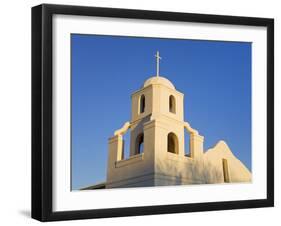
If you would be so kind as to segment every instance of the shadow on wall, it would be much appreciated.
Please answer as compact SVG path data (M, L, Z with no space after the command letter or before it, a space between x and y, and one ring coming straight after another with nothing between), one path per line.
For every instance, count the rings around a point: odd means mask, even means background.
M156 167L156 172L161 175L169 177L170 184L166 183L164 185L188 184L206 184L223 183L223 178L222 171L206 160L202 159L198 160L191 159L187 157L188 158L183 160L185 161L167 160L168 159L162 160L158 160Z

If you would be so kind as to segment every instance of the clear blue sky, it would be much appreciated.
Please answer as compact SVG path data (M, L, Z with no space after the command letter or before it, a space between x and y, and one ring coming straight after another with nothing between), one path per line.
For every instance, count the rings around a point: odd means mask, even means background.
M180 92L184 93L184 111L185 119L205 137L204 149L206 150L216 144L221 139L225 140L235 155L251 170L251 43L213 41L123 37L111 36L81 35L71 34L72 74L72 188L76 189L106 180L106 173L108 149L107 139L127 121L130 120L131 106L130 95L141 87L146 79L154 75L156 70L154 55L158 49L162 57L160 68L160 75L169 79ZM128 144L125 151L128 152Z

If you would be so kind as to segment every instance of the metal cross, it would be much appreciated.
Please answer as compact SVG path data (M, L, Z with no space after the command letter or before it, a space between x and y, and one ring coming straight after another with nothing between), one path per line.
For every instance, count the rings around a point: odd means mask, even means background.
M158 78L160 69L159 67L160 65L159 66L161 58L159 54L159 52L158 50L155 56L156 58L156 68L157 66L156 71L157 69L156 73L157 71L156 75Z

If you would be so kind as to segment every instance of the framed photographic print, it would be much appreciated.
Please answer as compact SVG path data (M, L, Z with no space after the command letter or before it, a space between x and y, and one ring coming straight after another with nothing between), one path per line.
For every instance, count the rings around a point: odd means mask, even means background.
M41 221L46 221L127 216L246 208L269 207L274 205L274 19L152 11L43 4L32 8L32 217Z

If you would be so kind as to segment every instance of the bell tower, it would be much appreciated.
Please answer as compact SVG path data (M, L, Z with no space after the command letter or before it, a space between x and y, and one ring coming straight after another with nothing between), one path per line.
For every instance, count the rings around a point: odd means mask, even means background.
M109 151L107 177L107 187L127 187L164 185L161 177L166 175L165 183L176 184L183 183L177 178L178 172L170 172L170 170L166 165L172 164L182 170L182 163L187 163L193 159L200 158L203 153L203 142L204 138L198 134L198 132L190 127L189 123L184 122L184 94L176 90L175 86L167 79L159 75L160 71L160 56L158 50L156 56L156 75L146 80L140 90L134 92L131 96L131 120L125 123L123 127L115 132L113 137L109 139ZM124 153L123 136L130 128L130 157L124 160ZM190 133L190 157L185 156L184 137L185 130Z

